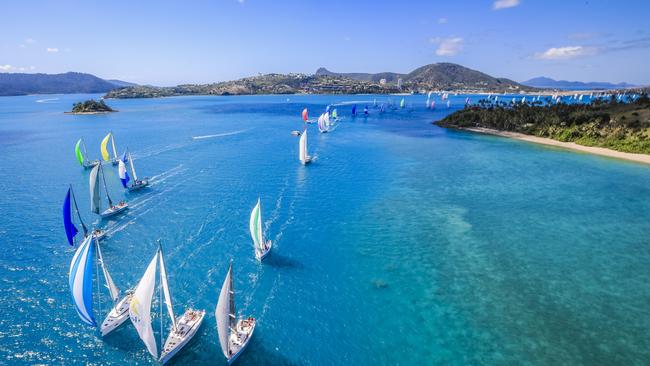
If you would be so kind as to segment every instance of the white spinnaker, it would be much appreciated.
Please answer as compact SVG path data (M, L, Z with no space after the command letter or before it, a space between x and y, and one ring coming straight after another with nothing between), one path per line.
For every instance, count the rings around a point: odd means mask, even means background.
M150 353L154 358L158 359L157 351L157 347L153 332L151 318L151 307L156 279L156 269L158 258L158 251L148 266L133 295L129 308L129 316L139 335Z
M161 280L164 296L165 302L167 309L169 315L172 321L173 329L176 329L176 321L175 316L173 311L173 307L167 278L166 269L163 258L162 251L159 252L160 262L160 270Z
M231 296L231 276L232 266L230 266L219 295L218 302L215 310L215 314L217 322L217 329L220 343L223 353L228 360L231 356L229 350L229 341L231 318L230 310Z
M91 212L99 214L100 210L100 203L101 205L99 188L98 173L100 168L100 164L95 165L90 172L89 180L89 184L91 207Z

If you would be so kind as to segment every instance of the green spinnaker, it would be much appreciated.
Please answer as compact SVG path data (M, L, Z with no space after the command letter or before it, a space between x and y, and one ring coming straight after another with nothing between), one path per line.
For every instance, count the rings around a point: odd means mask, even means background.
M82 140L80 139L79 139L75 147L75 153L78 160L81 166L83 166L84 160L84 158L80 148Z

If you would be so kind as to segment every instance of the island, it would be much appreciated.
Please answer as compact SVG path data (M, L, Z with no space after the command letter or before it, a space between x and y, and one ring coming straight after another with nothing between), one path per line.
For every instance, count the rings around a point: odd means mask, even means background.
M391 72L373 73L336 73L320 67L314 74L291 73L287 74L269 74L243 78L236 80L205 84L185 84L171 87L135 86L111 90L103 97L108 98L149 98L190 95L245 95L268 94L384 94L407 93L425 93L431 90L451 90L470 93L487 92L504 92L513 93L530 92L538 90L504 78L498 78L452 63L438 63L423 66L405 74Z
M616 97L596 99L590 103L551 103L550 98L543 102L539 101L531 103L505 103L482 100L476 105L469 105L433 123L441 127L491 134L533 142L646 163L650 163L650 107L650 100L646 90L636 98L628 97L620 101Z
M83 102L78 102L73 104L73 109L69 112L64 112L67 114L99 114L104 113L117 112L104 102L103 98L98 101L91 99Z

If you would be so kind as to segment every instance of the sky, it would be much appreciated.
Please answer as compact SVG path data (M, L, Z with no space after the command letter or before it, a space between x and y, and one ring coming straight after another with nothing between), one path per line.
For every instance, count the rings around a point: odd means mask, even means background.
M650 0L489 0L459 1L447 0L353 1L270 0L98 1L57 1L7 0L0 4L0 72L58 73L70 71L87 72L101 77L162 86L186 83L208 83L267 73L300 72L310 74L320 67L339 72L409 72L422 65L439 62L453 62L496 76L521 81L540 76L564 80L626 82L643 85L650 83Z

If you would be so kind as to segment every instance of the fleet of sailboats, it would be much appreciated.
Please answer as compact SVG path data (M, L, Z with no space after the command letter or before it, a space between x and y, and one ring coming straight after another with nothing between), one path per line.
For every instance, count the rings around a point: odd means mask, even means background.
M262 226L261 203L259 197L257 203L251 213L249 224L250 233L254 244L255 256L258 261L262 261L270 252L272 245L272 240L265 240L263 233Z
M162 364L166 363L184 347L194 336L200 327L205 315L205 310L195 310L190 308L178 319L174 314L172 299L168 283L167 274L161 244L159 247L136 288L129 305L129 317L150 354ZM165 307L171 320L171 327L160 354L154 337L151 318L151 310L156 280L156 268L159 268L160 287L159 291L160 299L161 345L163 336L163 314L162 303L165 302Z
M217 331L220 345L223 353L227 360L229 365L232 364L248 345L253 335L256 324L255 318L249 317L245 319L237 317L232 276L232 260L231 260L227 274L219 294L217 305L215 310L215 314L217 322Z
M319 132L324 133L326 133L330 131L331 124L329 114L328 112L321 114L318 119L317 125L318 125Z

